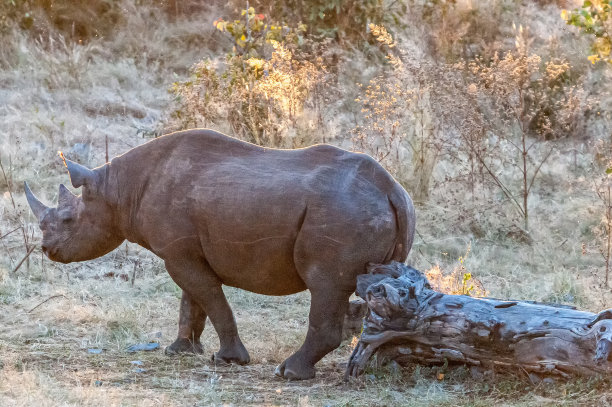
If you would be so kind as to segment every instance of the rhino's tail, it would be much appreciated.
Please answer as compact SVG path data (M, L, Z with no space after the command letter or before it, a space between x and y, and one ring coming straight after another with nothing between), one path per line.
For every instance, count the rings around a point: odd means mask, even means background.
M397 226L395 244L394 248L392 249L390 258L386 259L386 262L393 261L403 262L405 261L412 246L414 238L416 217L412 200L401 186L397 185L388 197L395 214Z

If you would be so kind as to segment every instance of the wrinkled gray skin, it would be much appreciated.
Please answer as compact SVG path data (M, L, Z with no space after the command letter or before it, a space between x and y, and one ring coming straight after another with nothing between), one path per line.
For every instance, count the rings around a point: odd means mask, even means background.
M82 196L75 196L60 184L58 208L48 208L35 197L26 185L27 198L43 232L42 249L51 260L65 263L92 259L108 253L127 239L146 248L162 258L171 277L183 291L180 310L178 339L167 348L167 353L202 352L200 338L207 315L219 335L220 349L213 357L218 362L246 364L249 356L239 337L234 317L222 290L223 284L266 295L286 295L310 289L312 297L307 336L301 348L278 367L275 374L288 379L307 379L315 376L315 363L340 344L343 318L358 275L365 272L365 264L405 260L413 242L415 217L411 199L401 186L371 157L325 145L296 150L267 149L237 140L210 130L191 130L164 136L133 149L102 166L91 170L67 160L72 186L82 189Z

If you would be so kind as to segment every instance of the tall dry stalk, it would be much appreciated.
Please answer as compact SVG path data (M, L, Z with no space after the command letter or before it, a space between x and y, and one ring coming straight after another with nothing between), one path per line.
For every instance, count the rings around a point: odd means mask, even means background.
M605 276L604 281L605 287L609 287L610 264L612 253L612 180L609 178L612 173L612 167L609 167L606 171L606 175L601 179L599 183L595 185L595 191L603 206L603 215L599 225L595 230L596 235L598 235L600 242L600 248L599 250L604 260L605 266Z
M6 184L12 206L14 211L17 212L16 204L13 196L12 189L12 179L8 178L0 157L0 171L1 171ZM29 245L29 241L24 223L22 223L20 218L20 226L17 228L21 229L24 242L25 252L26 254L23 260L27 260L27 266L29 270L29 255L32 251ZM22 264L20 262L19 266Z

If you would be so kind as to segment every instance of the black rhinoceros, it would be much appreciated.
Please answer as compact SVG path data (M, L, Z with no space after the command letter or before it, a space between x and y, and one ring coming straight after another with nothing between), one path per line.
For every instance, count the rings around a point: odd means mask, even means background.
M357 275L364 273L366 264L405 260L413 242L415 218L412 202L405 190L371 157L327 145L318 145L298 150L282 150L259 147L210 130L189 130L166 135L139 146L92 170L66 159L72 185L76 188L83 187L81 196L76 196L60 184L58 208L50 208L41 203L25 184L27 199L43 233L42 249L51 260L67 263L92 259L106 254L126 240L139 244L162 258L171 277L183 291L180 309L178 339L167 348L167 352L201 352L200 336L208 315L220 339L220 350L212 356L219 362L249 363L249 356L239 337L234 317L222 290L223 284L266 295L287 295L309 289L312 297L307 336L303 346L276 369L276 375L290 379L305 379L315 377L315 363L340 344L343 318L351 293L355 291Z

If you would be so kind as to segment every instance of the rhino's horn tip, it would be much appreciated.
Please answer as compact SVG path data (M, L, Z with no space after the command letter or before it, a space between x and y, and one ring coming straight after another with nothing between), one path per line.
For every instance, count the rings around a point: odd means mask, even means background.
M35 216L39 221L43 214L48 208L48 207L41 202L32 192L27 183L24 180L24 189L27 201Z

